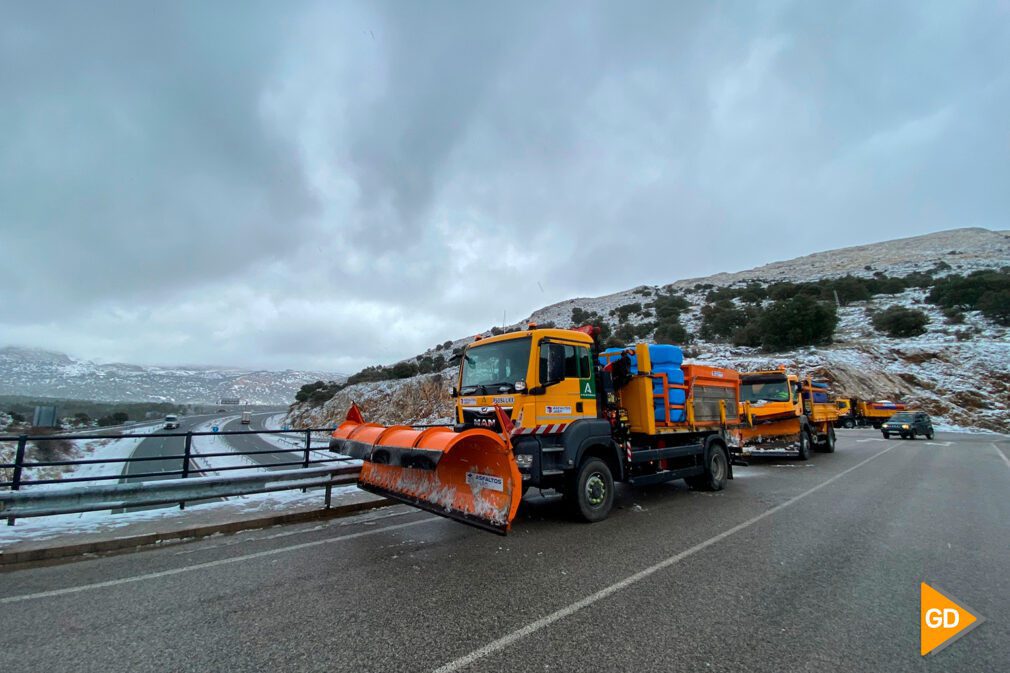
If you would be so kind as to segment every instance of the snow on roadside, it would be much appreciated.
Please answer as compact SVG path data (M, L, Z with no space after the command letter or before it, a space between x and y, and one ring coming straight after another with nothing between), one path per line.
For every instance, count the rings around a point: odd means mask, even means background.
M234 449L227 441L227 437L217 435L193 436L192 450L193 462L203 476L237 476L257 473L265 469L249 457L240 455L222 456L205 456L201 454L233 453ZM241 417L236 415L212 419L193 428L193 432L212 432L214 427L220 427ZM249 469L222 469L220 468L244 467Z
M193 514L205 513L219 510L222 515L247 517L257 513L267 513L305 507L322 507L323 489L319 488L303 493L299 490L294 490L234 497L221 501L197 504L188 504L186 510L170 507L109 515L108 510L103 511L18 519L15 526L0 526L0 549L5 545L28 541L41 541L66 535L114 530L141 522L160 522L173 523ZM357 488L353 485L333 487L333 497L356 492Z
M301 456L305 446L305 438L304 431L293 430L289 433L271 433L257 435L260 439L284 451L297 451ZM329 443L329 436L323 436L319 433L313 433L311 440L312 451L310 455L313 459L330 459L334 456L328 451ZM264 430L283 430L291 428L286 426L284 413L278 413L264 419Z
M161 426L160 422L137 426L121 431L122 438L108 439L64 440L72 445L70 452L52 460L119 460L131 457L140 443ZM22 474L22 480L118 477L124 470L127 463L116 462L67 466L36 468L26 467ZM105 479L97 482L68 482L28 486L22 488L41 489L61 489L89 483L115 483L115 479ZM13 460L14 444L5 442L4 451L0 458L0 462L8 462ZM33 460L34 445L30 442L26 456L28 460Z

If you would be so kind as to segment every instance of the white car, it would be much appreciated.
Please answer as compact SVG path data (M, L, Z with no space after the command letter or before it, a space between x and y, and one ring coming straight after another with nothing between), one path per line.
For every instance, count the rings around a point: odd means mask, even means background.
M164 429L176 429L180 427L178 416L174 415L166 415L164 422Z

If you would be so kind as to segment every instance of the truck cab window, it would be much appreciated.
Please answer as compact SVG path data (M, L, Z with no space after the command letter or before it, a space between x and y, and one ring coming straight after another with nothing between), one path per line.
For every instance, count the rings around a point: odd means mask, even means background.
M589 349L584 347L578 347L577 351L579 363L579 371L578 376L582 378L592 377L594 373Z

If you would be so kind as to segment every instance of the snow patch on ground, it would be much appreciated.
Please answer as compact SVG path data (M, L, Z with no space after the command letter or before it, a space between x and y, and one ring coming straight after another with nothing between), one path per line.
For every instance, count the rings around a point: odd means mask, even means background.
M160 522L173 523L193 514L197 514L216 511L231 516L249 517L258 513L269 513L288 508L307 507L321 507L323 502L323 489L310 489L306 494L297 489L290 491L249 495L230 498L228 500L201 504L187 504L186 510L170 507L109 515L108 511L93 512L18 519L15 526L0 526L0 547L6 544L29 541L40 541L72 534L105 531L114 531L139 522ZM333 497L359 492L357 488L352 486L333 487Z
M22 480L83 478L94 479L100 477L119 477L127 464L122 462L33 468L30 461L51 462L58 460L121 460L131 456L141 441L162 426L156 423L133 426L121 432L122 438L103 439L63 440L71 445L70 451L51 460L41 458L33 442L29 442L26 452L27 465L22 473ZM13 462L16 449L16 442L2 442L0 446L0 463ZM61 483L22 486L33 490L65 488L82 485L78 482L65 481ZM11 470L6 470L2 480L9 480ZM95 483L115 483L115 479L106 479Z

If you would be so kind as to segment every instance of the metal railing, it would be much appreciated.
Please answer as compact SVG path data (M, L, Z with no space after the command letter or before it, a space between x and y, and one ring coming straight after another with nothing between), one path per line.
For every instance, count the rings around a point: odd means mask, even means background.
M120 509L195 501L274 491L325 487L325 507L330 508L332 486L355 483L360 469L356 464L280 471L266 471L250 475L163 480L152 482L132 482L52 490L44 490L0 493L0 516L8 517L9 522L18 517L28 517Z
M12 526L16 516L32 516L40 514L18 514L13 502L56 502L65 492L83 502L91 499L81 496L87 492L113 497L117 494L130 499L128 506L176 502L185 509L185 502L219 496L194 495L195 490L168 483L186 480L199 481L205 486L217 478L216 487L226 483L247 485L253 489L260 489L263 481L270 481L271 473L289 475L296 470L278 470L297 466L302 471L318 465L340 463L340 475L351 474L344 471L350 458L339 456L320 458L312 455L322 447L312 447L313 433L331 433L333 428L308 428L295 430L263 430L156 432L141 434L18 435L0 436L0 445L5 442L16 443L13 462L0 463L0 475L10 473L10 477L0 476L0 487L9 489L9 493L0 493L0 510ZM152 438L167 438L184 437L182 453L170 453L153 456L133 456L118 458L94 458L33 460L31 448L38 452L40 443L82 440L135 440L139 443ZM229 451L194 451L194 438L208 436L264 435L265 434L304 436L301 447L235 450ZM73 468L80 465L123 465L120 473L56 478L26 478L25 471L43 468ZM291 455L291 460L274 461L257 465L229 465L200 468L197 463L206 459L233 457L254 457L269 454ZM31 498L16 498L16 494L26 487L77 483L95 482L85 489L44 489L31 492ZM177 461L177 468L157 471L128 472L130 464ZM204 470L217 473L238 470L263 469L261 474L224 477L199 477ZM144 500L155 490L162 491L171 490L179 495L154 503ZM144 498L130 496L130 487L144 486ZM229 492L228 496L264 491L248 490L240 492ZM113 480L123 482L112 487L99 483ZM302 479L292 479L300 485L289 488L307 488ZM96 508L67 510L61 512L90 511ZM310 485L327 485L321 481ZM327 506L329 502L329 487L327 487Z

